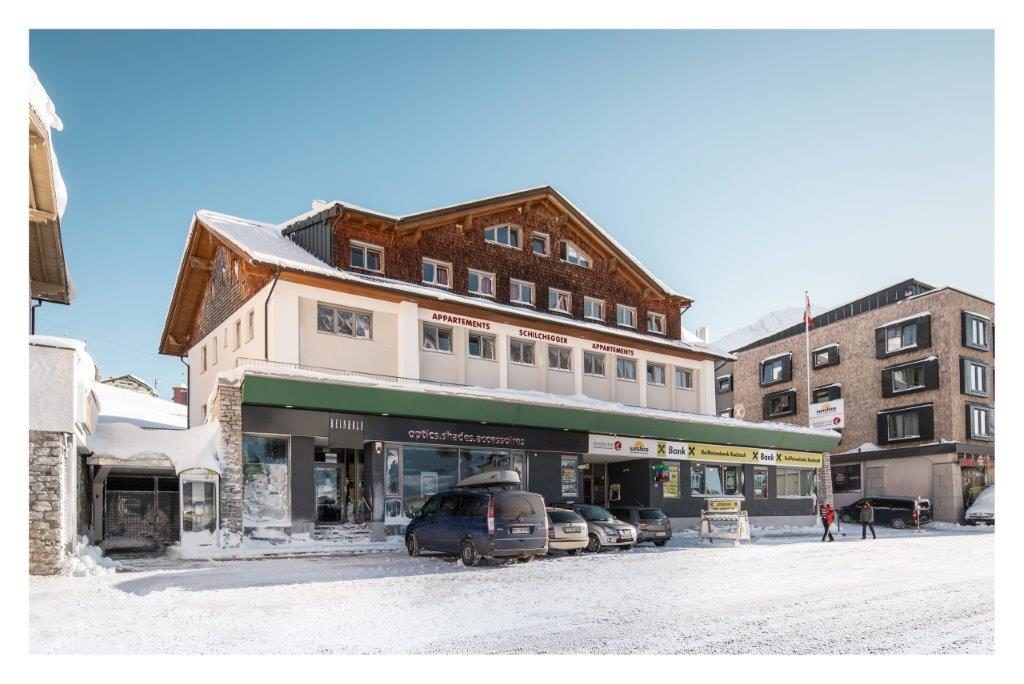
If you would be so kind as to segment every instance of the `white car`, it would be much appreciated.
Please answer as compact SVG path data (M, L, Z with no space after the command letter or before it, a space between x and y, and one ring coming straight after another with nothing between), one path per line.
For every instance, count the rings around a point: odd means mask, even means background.
M967 510L965 514L965 521L970 525L986 524L987 525L994 525L994 485L989 485L983 489L974 502Z
M588 542L588 527L586 521L578 514L570 510L550 507L547 509L548 523L548 551L559 550L565 551L570 555L574 555L587 546Z

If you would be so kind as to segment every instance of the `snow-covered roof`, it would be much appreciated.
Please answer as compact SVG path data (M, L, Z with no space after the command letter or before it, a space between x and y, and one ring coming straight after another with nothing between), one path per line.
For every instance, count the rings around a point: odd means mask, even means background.
M913 314L875 326L875 329L885 328L891 326L901 323L917 319L922 317L931 315L929 311L926 311Z
M63 123L57 114L55 106L36 74L30 67L28 76L29 86L29 104L32 110L50 133L54 130L61 131L63 127ZM67 203L67 191L65 182L61 174L56 154L53 145L52 135L50 135L49 149L52 172L52 180L55 196L58 217L62 217Z
M130 465L150 467L163 464L173 467L176 473L193 468L204 468L220 473L222 469L218 455L219 422L212 422L186 430L147 430L127 422L101 423L85 442L92 453L92 461L106 465Z
M101 382L92 382L92 390L99 404L99 424L118 423L128 423L143 428L185 429L187 424L187 407L161 398L149 396L136 391L119 387Z
M425 383L414 384L346 373L342 371L328 373L284 366L244 365L220 372L218 382L238 385L248 376L257 376L316 381L320 383L367 386L433 395L455 396L486 400L509 401L564 408L571 408L613 414L638 416L694 424L706 424L745 429L766 430L835 438L839 435L833 431L776 422L756 422L705 414L691 413L616 403L584 395L562 395L530 390L445 385Z
M527 307L506 305L492 300L460 294L430 286L374 275L339 269L319 259L282 234L282 225L276 225L204 210L197 211L194 219L213 233L250 256L255 261L277 268L299 271L338 280L357 282L431 298L441 301L450 301L506 313L510 311L526 317L643 341L731 360L736 357L697 338L685 340L678 340L610 327L602 324L579 320Z

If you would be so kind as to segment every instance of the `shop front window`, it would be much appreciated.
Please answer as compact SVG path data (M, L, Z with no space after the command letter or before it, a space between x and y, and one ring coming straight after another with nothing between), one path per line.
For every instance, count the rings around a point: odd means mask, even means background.
M434 493L454 487L459 479L459 450L455 448L420 446L407 446L402 448L402 492L404 513L406 517L412 517Z
M464 450L460 454L460 470L458 476L460 480L473 475L496 470L511 470L509 452L505 451L479 450Z
M810 497L814 488L814 471L810 469L786 468L776 468L776 497Z
M768 469L765 467L755 467L753 476L754 478L754 498L759 498L763 499L768 497Z
M697 496L734 496L742 493L742 472L740 466L717 465L695 463L691 465L691 494Z
M852 492L857 492L861 491L861 481L860 464L853 464L855 465L832 466L831 470L833 483L833 491L837 493Z
M290 526L289 470L288 466L289 438L252 435L243 435L244 470L243 475L243 526L247 528L274 527Z

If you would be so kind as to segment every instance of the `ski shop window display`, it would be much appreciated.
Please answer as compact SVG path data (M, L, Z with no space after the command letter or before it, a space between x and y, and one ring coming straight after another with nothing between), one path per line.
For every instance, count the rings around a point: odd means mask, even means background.
M691 495L696 496L734 496L742 494L742 470L741 466L728 465L692 463L690 472L691 480Z
M289 464L289 437L255 435L243 435L243 525L246 529L269 527L290 527Z

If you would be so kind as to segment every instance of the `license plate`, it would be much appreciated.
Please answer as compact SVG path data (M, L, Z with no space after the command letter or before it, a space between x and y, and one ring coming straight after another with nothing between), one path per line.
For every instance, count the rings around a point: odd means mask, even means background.
M511 529L511 533L514 535L525 535L530 533L530 528L523 526L513 526Z
M632 538L632 534L630 532L626 531L622 531L619 533L619 537L623 539L630 539Z
M578 533L582 531L580 527L576 526L567 526L563 527L563 531L567 533Z

